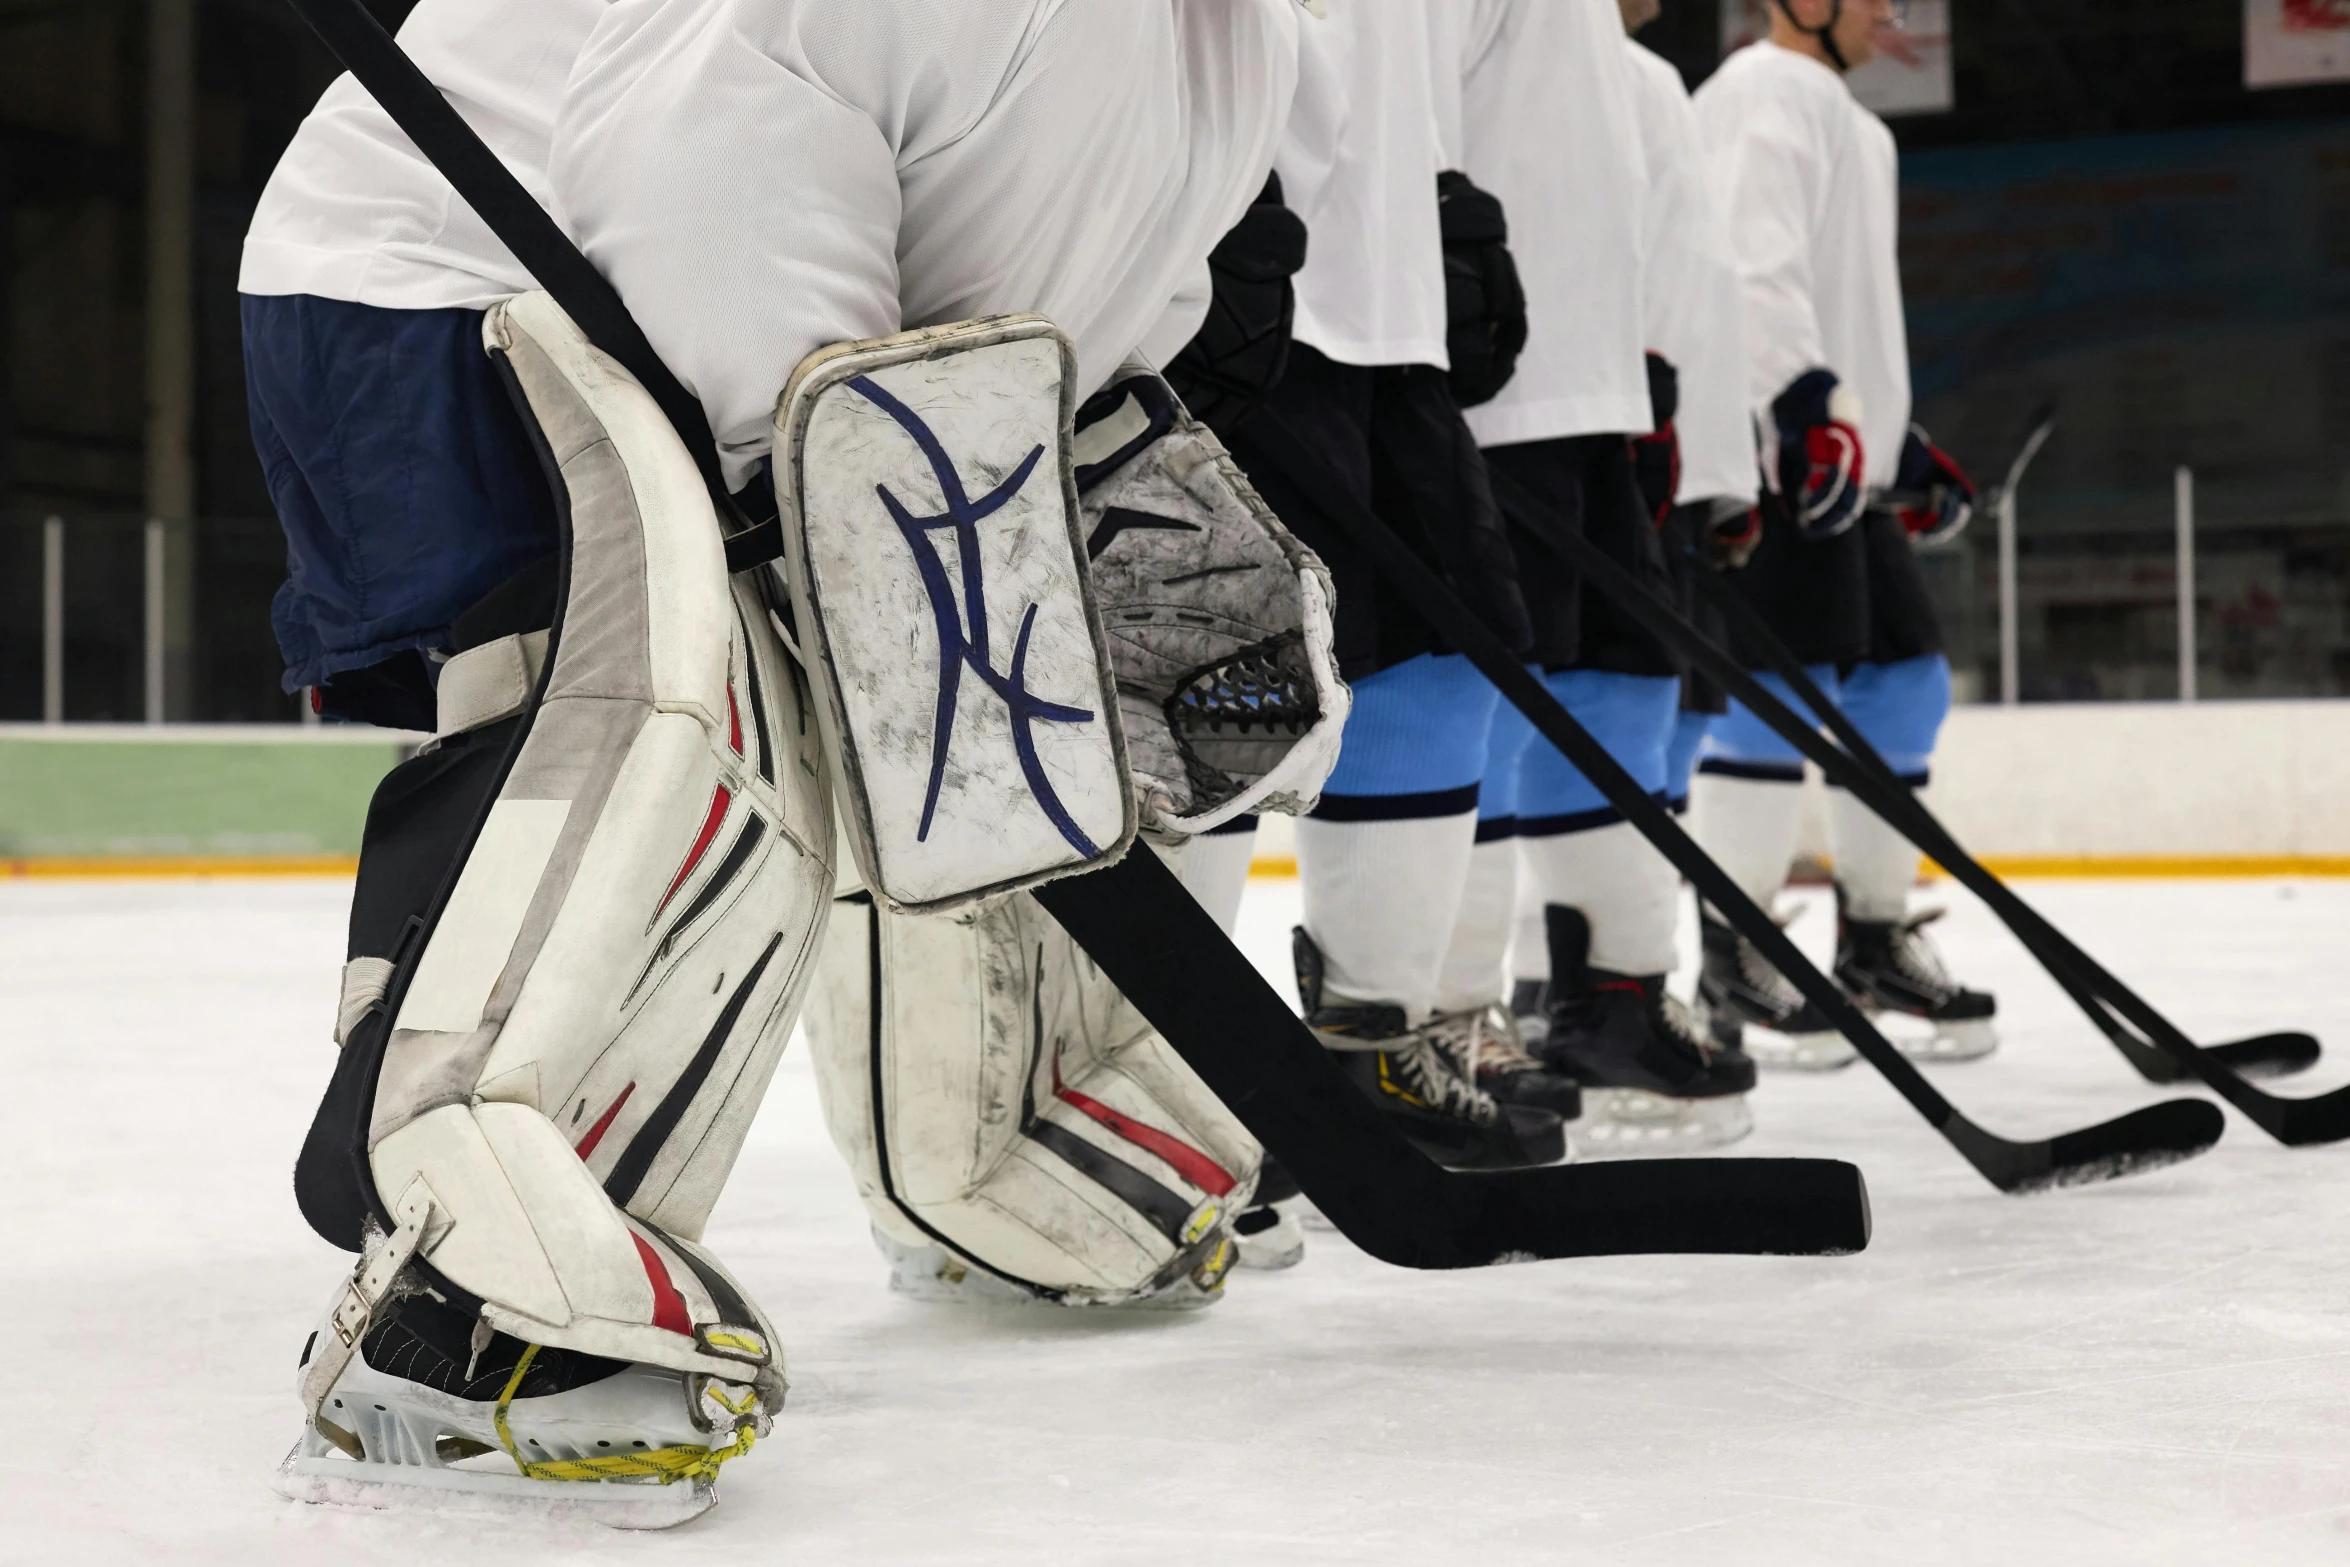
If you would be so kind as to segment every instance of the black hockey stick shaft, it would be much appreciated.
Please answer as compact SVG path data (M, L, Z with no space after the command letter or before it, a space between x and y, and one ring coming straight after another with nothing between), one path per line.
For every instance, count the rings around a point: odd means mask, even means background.
M1868 1022L1842 990L1808 961L1779 928L1638 784L1403 541L1305 451L1276 410L1259 409L1258 428L1277 438L1257 443L1448 645L1465 656L1665 858L1843 1032L1903 1097L1994 1185L2012 1192L2100 1179L2193 1156L2215 1142L2223 1124L2214 1107L2189 1099L2154 1106L2045 1142L2017 1143L1974 1125Z
M1835 1160L1648 1161L1473 1175L1443 1171L1413 1150L1330 1061L1298 1018L1147 850L1115 866L1048 887L1042 900L1157 1028L1296 1175L1305 1191L1367 1252L1400 1265L1443 1269L1530 1258L1665 1252L1839 1254L1865 1247L1870 1224L1864 1183L1857 1167ZM722 519L732 515L704 411L655 354L620 298L357 0L291 0L297 10L595 345L621 363L652 395L702 470ZM730 569L749 564L734 547L729 548ZM1237 1018L1211 999L1229 997ZM1287 1074L1274 1077L1268 1052Z
M1741 637L1763 654L1844 744L1846 758L1871 757L1847 777L1865 778L1869 804L2001 915L2093 1020L2118 1012L2170 1060L2211 1088L2278 1140L2296 1146L2350 1139L2350 1085L2305 1100L2273 1095L2242 1078L2225 1057L2198 1046L1964 851L1923 807L1776 638L1763 645L1752 640L1770 634L1731 586L1699 565L1699 581ZM2107 1028L2107 1038L2123 1043L2117 1028Z
M1984 898L2065 991L2148 1080L2167 1084L2190 1074L2167 1055L2130 1033L2096 996L2102 985L2124 988L2101 969L2090 975L2070 942L2053 942L2040 931L2045 918L2015 912L2016 898L1949 833L1738 594L1700 559L1691 558L1701 586L1759 658L1821 718L1808 724L1749 672L1744 662L1716 644L1674 607L1578 532L1562 526L1508 473L1496 472L1493 483L1523 530L1570 567L1588 578L1662 643L1678 648L1823 772L1832 784L1854 795ZM2230 1066L2252 1050L2268 1061L2291 1053L2294 1039L2313 1060L2315 1041L2303 1036L2268 1036L2223 1047L2217 1062ZM1817 732L1824 722L1843 744L1841 749Z
M2105 995L2138 997L2109 974L2086 977L2073 959L2053 950L2029 919L2016 917L2005 897L1984 893L1983 885L1995 876L1963 848L1837 705L1741 595L1702 559L1691 560L1700 588L1734 629L1736 642L1781 679L1830 731L1848 762L1873 778L1874 791L1831 773L1831 781L1855 794L1988 902L2076 1004L2148 1081L2170 1084L2192 1073L2127 1027L2101 999ZM2316 1059L2316 1040L2301 1034L2282 1034L2234 1042L2215 1048L2216 1062L2231 1069L2246 1064L2302 1068ZM1754 681L1737 682L1740 699L1827 771L1829 763L1796 739L1781 718L1794 722L1819 744L1816 727L1804 725L1774 699L1762 704L1750 694ZM1707 657L1685 637L1678 639L1726 685L1722 661ZM1927 838L1903 826L1904 817L1926 830Z

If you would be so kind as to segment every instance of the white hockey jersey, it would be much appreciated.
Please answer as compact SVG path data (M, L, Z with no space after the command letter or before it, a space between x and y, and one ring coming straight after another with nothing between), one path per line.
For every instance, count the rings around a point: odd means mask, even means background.
M1447 368L1445 294L1435 179L1441 167L1431 45L1432 7L1462 5L1466 0L1333 0L1325 20L1304 27L1295 101L1275 162L1287 203L1307 225L1307 262L1295 278L1294 336L1334 360L1355 365L1424 364Z
M1509 243L1526 293L1529 337L1512 380L1496 398L1466 412L1479 444L1489 446L1588 434L1644 432L1652 424L1645 376L1640 242L1644 176L1616 0L1450 0L1471 18L1461 33L1461 145L1463 173L1501 199L1509 226Z
M1758 468L1748 389L1740 283L1720 200L1691 98L1676 67L1627 37L1631 86L1647 171L1643 238L1646 346L1674 363L1679 379L1678 433L1682 467L1676 499L1685 504L1725 497L1751 502L1756 495Z
M353 77L335 78L301 126L264 188L244 243L238 289L256 295L307 294L394 309L481 308L534 286L527 273ZM606 0L421 0L397 34L403 48L537 200L551 202L546 172L552 126L574 59L607 8Z
M1833 69L1765 41L1733 53L1695 95L1695 106L1727 207L1745 306L1749 397L1769 436L1769 403L1794 377L1813 367L1827 367L1859 398L1867 484L1882 488L1894 478L1911 410L1909 366L1896 250L1898 181L1896 143L1882 120L1858 103Z
M1171 301L1196 317L1203 258L1262 184L1295 84L1299 7L1290 0L897 0L883 7L840 0L423 0L401 39L504 157L618 288L663 359L705 404L734 484L764 455L774 400L795 364L815 347L1011 309L1044 313L1074 339L1084 388L1103 382L1138 345L1189 336ZM386 120L345 80L299 133L248 240L247 290L314 293L403 308L484 304L531 284Z

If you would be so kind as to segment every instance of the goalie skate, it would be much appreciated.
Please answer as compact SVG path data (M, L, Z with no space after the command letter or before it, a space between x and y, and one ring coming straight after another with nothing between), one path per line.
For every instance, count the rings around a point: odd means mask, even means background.
M660 1529L686 1522L716 1505L716 1470L769 1430L770 1416L751 1384L530 1345L476 1325L467 1343L436 1343L464 1330L464 1316L421 1296L390 1309L334 1382L316 1421L307 1427L274 1476L273 1487L294 1501L382 1510L517 1512L586 1519L623 1529ZM300 1369L306 1373L321 1343L336 1331L332 1311L306 1346Z

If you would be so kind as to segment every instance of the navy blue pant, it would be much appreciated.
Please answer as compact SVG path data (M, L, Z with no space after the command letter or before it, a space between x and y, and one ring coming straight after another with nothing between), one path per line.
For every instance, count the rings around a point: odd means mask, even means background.
M483 346L481 310L391 310L303 295L246 296L241 311L252 434L287 541L287 580L274 599L271 617L284 662L283 689L322 685L332 712L336 681L402 658L422 671L417 653L449 645L448 623L491 589L558 547L552 487L519 414Z

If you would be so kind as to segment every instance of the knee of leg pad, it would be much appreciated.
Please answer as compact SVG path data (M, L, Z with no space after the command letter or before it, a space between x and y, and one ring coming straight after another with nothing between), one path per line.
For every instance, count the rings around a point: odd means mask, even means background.
M1947 659L1939 653L1889 664L1861 664L1842 681L1839 706L1898 776L1922 784L1951 701L1951 676Z
M1153 1293L1186 1276L1221 1277L1231 1224L1253 1188L1261 1153L1245 1131L1031 899L1014 895L954 916L905 916L860 905L828 944L809 1027L829 1129L851 1164L876 1227L902 1246L936 1245L1039 1298L1075 1304L1111 1303Z

